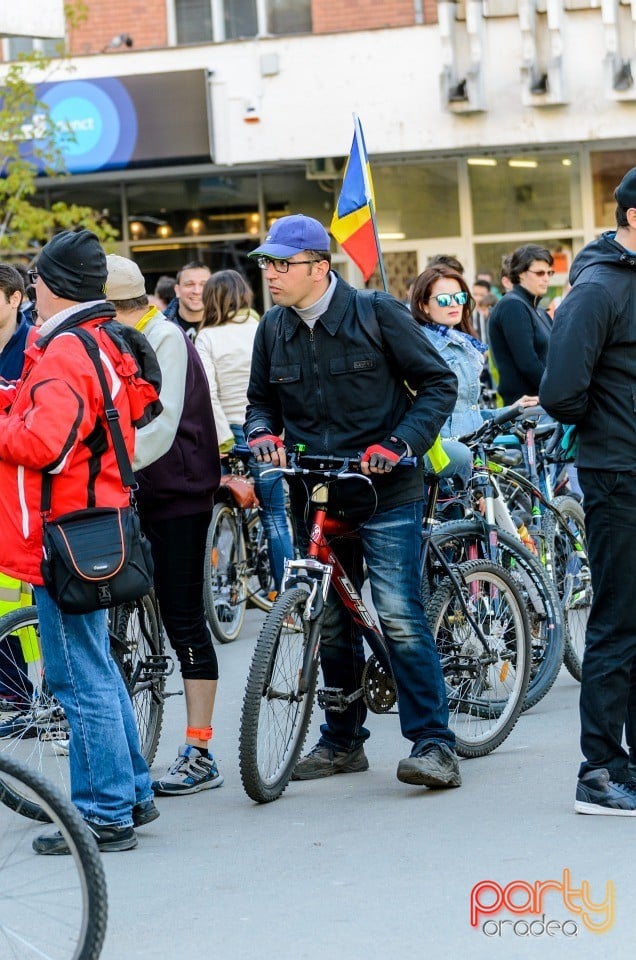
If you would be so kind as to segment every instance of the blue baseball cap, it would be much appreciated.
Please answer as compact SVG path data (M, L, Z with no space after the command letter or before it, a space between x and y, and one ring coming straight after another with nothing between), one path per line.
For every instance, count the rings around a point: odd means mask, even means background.
M330 247L330 237L326 230L320 222L312 218L299 214L280 218L272 225L264 243L249 254L250 257L259 256L266 256L275 259L285 259L305 250L329 251Z

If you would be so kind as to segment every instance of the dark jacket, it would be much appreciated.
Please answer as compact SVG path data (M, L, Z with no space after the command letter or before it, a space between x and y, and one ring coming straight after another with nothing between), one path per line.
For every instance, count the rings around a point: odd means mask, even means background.
M33 329L33 325L18 312L16 330L0 353L0 377L9 380L16 380L20 378L24 364L24 352L29 331Z
M613 471L636 471L636 257L615 241L612 230L586 246L575 258L570 273L571 289L558 308L540 392L541 403L548 412L563 423L578 424L579 444L578 466Z
M407 443L415 455L420 456L431 446L453 408L457 394L457 379L422 333L407 307L386 293L376 293L375 310L383 344L375 343L355 311L355 289L338 277L336 288L328 309L311 331L293 309L276 307L265 314L256 333L248 393L246 433L262 427L279 436L285 430L285 444L305 443L308 453L353 457L392 435ZM373 476L379 510L413 501L424 496L420 470L399 469L384 477ZM404 386L405 379L414 392L415 400L411 401ZM356 487L356 494L362 485L350 482L348 488Z
M536 395L544 372L552 321L547 312L538 306L539 299L518 284L494 306L488 321L488 341L499 376L498 391L506 405L512 403L524 394Z
M198 329L198 323L191 322L184 319L179 312L180 302L178 297L174 297L163 312L165 318L178 324L193 342Z

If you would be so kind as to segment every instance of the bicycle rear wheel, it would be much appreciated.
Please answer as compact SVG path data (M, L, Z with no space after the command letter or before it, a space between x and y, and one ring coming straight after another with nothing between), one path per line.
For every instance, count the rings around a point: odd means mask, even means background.
M554 498L553 504L559 511L559 520L549 511L543 519L546 539L551 551L556 588L562 604L566 625L566 637L564 663L572 676L580 682L587 624L592 603L593 593L588 560L584 510L580 503L570 495Z
M31 843L38 832L21 817L16 817L6 806L0 806L0 957L24 960L98 960L107 927L107 889L99 849L76 808L46 779L6 756L0 756L0 793L7 789L15 796L23 796L46 813L46 817L63 835L71 852L70 856L41 858L36 863L31 851Z
M522 709L528 710L546 696L556 680L563 662L566 631L563 612L555 587L547 571L538 558L506 531L497 530L498 544L497 561L512 578L522 596L531 631L532 655L530 681ZM490 548L486 528L481 521L461 520L441 524L433 534L435 542L443 551L449 562L458 563L471 559L489 559ZM434 564L430 564L423 578L423 597L431 588L431 583L443 573L443 568L437 569Z
M298 585L281 594L274 603L258 638L249 670L240 723L239 750L240 772L244 788L250 798L261 803L275 800L283 793L290 779L304 743L313 707L317 668L314 663L305 693L298 690L310 625L303 617L309 591L308 587Z
M512 578L496 565L485 560L460 564L455 570L462 585L461 593L467 608L487 643L486 647L463 610L458 593L451 579L444 578L429 606L429 622L439 653L449 706L449 725L455 734L457 754L468 758L481 757L493 751L509 736L521 713L529 679L531 656L530 631L523 600Z
M230 643L238 637L245 617L247 596L247 585L245 573L245 548L242 532L237 522L234 511L228 504L220 503L214 507L206 543L206 557L204 567L204 600L206 616L215 637L222 643Z

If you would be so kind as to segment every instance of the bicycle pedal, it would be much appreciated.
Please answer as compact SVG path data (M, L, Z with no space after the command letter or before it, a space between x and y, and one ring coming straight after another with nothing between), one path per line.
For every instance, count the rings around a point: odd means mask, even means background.
M346 696L341 688L325 687L317 691L317 701L320 708L326 710L338 713L344 712L350 704L361 697L363 693L361 688Z

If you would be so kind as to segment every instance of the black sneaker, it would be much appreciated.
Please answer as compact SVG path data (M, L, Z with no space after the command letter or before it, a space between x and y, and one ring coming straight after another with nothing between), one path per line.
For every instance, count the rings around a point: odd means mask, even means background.
M448 788L461 786L461 776L456 752L444 743L430 742L417 749L411 756L398 762L397 777L400 782L437 789Z
M341 773L363 772L369 768L369 763L362 746L352 751L337 751L326 745L318 743L310 752L297 763L292 776L292 780L296 781L322 778Z
M152 798L151 799L137 803L133 807L132 811L133 827L138 828L144 826L154 821L161 815Z
M577 784L575 804L575 813L614 816L636 816L636 784L633 780L625 784L612 781L608 770L604 768L590 771L578 780Z
M22 739L33 738L38 735L38 728L33 710L29 709L15 714L0 723L0 739L5 739L15 737L19 737Z
M96 824L85 820L86 825L94 837L101 852L113 852L134 849L138 843L136 835L132 826L127 827L115 825L108 825ZM63 835L58 831L54 834L37 837L32 845L35 852L42 855L68 855L70 851Z

